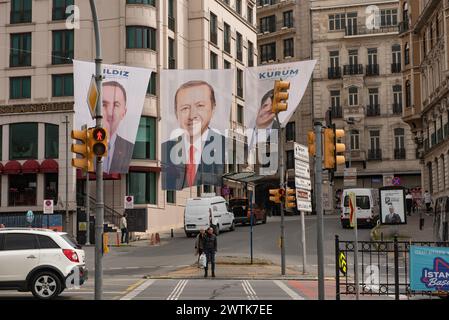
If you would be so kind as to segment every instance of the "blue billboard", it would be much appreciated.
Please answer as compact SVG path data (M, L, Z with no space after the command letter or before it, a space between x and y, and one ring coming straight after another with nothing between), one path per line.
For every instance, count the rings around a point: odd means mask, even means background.
M410 248L410 289L414 291L449 291L449 248L441 247L425 247L412 245Z

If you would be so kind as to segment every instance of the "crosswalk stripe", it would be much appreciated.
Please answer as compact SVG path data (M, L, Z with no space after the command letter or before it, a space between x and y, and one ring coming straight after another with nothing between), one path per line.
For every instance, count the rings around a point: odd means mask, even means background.
M173 290L167 298L167 300L177 300L180 296L182 292L187 284L188 280L180 280L177 284Z
M273 282L277 285L294 300L304 300L304 297L303 297L299 295L294 291L284 284L282 281L278 280L273 280Z
M258 300L258 298L255 291L254 290L248 280L242 280L242 285L244 289L245 293L246 293L249 300Z
M130 292L126 295L119 300L131 300L141 293L145 290L157 280L154 279L149 279L146 281L138 287Z

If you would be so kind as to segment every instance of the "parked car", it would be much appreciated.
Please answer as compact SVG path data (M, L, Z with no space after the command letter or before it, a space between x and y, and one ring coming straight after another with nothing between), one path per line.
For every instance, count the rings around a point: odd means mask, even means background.
M251 208L249 202L247 198L235 198L229 200L229 206L234 215L235 221L236 224L240 223L241 224L251 224ZM258 222L266 223L267 217L265 209L260 207L253 203L253 224L256 224Z
M0 233L0 290L17 290L21 292L31 292L36 298L46 300L55 298L67 288L67 283L72 283L76 279L80 279L75 285L82 285L88 278L88 271L85 264L85 252L67 233L50 231L45 229L15 228L1 228Z
M356 196L356 204L357 226L367 226L374 227L379 219L379 215L380 211L379 206L379 192L377 189L363 188L353 188L351 189L344 189L342 194L341 217L341 224L343 228L349 227L349 211L350 213L349 204L349 199L348 192L354 192Z
M227 230L232 231L235 229L234 214L228 211L225 199L219 196L215 196L211 197L201 197L188 199L187 202L184 213L184 227L187 237L189 237L199 233L200 229L205 229L211 225L209 224L216 226L215 231L217 235L222 231Z

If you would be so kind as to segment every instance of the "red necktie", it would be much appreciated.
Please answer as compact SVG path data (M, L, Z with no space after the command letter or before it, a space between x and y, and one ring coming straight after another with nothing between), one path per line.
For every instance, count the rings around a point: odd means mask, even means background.
M194 159L194 157L195 149L193 145L190 145L189 152L189 160L187 164L186 169L187 182L189 187L193 186L195 180L196 172L196 165Z

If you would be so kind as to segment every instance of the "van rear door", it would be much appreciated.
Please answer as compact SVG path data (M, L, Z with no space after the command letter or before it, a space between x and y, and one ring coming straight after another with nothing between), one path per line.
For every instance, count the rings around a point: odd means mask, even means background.
M359 219L369 218L371 215L371 197L368 195L356 195L357 217ZM349 206L349 198L348 194L345 194L344 203L344 207L343 212L346 217L347 214L348 216L350 211Z

